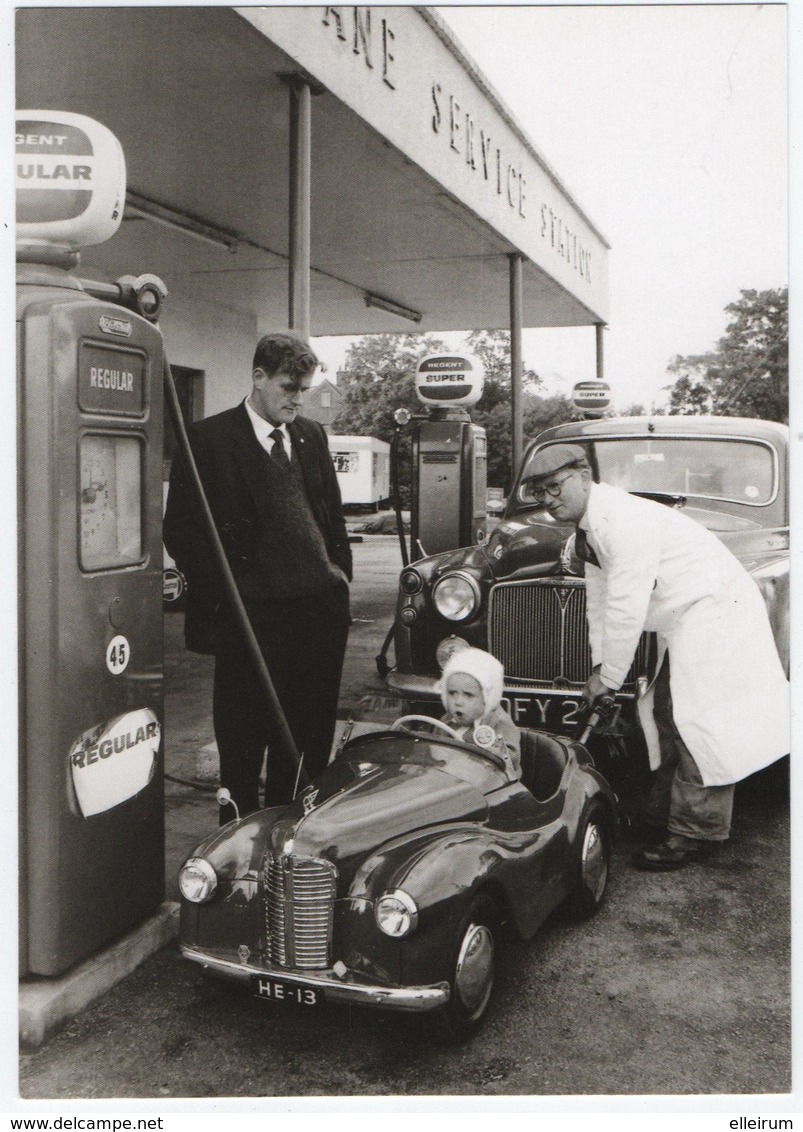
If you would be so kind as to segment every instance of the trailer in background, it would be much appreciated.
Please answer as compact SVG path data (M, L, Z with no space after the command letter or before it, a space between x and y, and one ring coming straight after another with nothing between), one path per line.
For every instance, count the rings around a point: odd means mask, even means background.
M368 507L375 511L379 510L379 504L390 498L390 444L375 437L353 435L339 436L330 434L328 438L330 451L339 483L344 506L355 506Z

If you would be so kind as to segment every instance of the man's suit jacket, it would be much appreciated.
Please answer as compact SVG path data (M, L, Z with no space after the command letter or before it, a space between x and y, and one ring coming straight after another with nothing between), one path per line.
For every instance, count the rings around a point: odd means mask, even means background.
M265 509L264 451L256 438L244 403L192 425L188 433L196 464L233 574L237 580L254 566ZM183 459L178 454L174 460L164 521L164 545L188 580L185 632L187 648L199 652L214 652L214 629L216 612L224 599L221 577L214 564L211 548ZM311 509L325 542L329 557L351 581L352 568L351 552L344 520L340 492L324 429L318 423L299 416L289 427L294 459L298 459ZM270 601L270 582L266 578L265 599Z

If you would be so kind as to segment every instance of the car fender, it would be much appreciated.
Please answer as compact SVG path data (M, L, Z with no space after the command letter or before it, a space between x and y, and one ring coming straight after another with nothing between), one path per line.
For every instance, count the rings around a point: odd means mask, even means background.
M533 934L566 892L560 884L543 887L524 883L525 862L538 852L546 833L539 828L513 833L467 826L456 826L440 835L414 839L386 846L364 862L356 874L349 896L374 901L386 892L401 889L414 899L419 911L419 936L448 937L462 916L466 905L481 888L490 891L503 919L511 922L520 935L527 937Z
M753 571L752 575L763 596L779 656L787 676L789 676L790 646L790 593L789 558L774 561Z
M216 830L196 846L191 856L205 858L212 866L221 881L233 881L245 879L256 879L260 870L266 849L270 844L270 835L273 828L280 820L284 812L284 807L273 807L252 814L223 826Z

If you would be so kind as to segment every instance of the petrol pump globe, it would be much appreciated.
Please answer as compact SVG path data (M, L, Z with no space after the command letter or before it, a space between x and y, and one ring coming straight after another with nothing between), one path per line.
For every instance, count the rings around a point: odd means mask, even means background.
M123 216L126 186L125 158L119 141L107 127L87 116L70 112L39 110L21 110L16 112L16 214L18 243L74 250L106 241L117 231Z
M418 362L415 377L415 387L418 398L425 405L442 408L457 407L465 409L477 403L482 395L484 384L484 367L477 357L467 354L428 354Z
M572 391L572 404L588 418L603 417L610 403L611 395L610 385L602 380L589 380L576 383Z

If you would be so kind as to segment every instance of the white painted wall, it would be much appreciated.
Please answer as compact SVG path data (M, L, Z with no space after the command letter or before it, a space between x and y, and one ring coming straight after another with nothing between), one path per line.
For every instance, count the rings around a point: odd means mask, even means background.
M204 370L204 416L208 416L234 405L250 392L253 353L259 336L255 320L246 314L191 298L171 289L160 323L164 336L168 359L173 364Z

